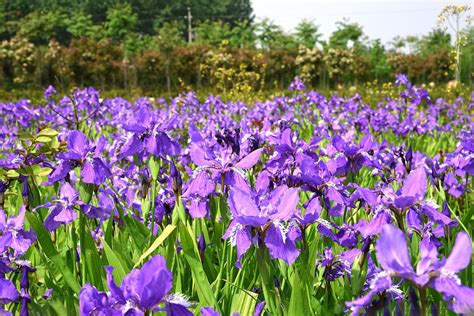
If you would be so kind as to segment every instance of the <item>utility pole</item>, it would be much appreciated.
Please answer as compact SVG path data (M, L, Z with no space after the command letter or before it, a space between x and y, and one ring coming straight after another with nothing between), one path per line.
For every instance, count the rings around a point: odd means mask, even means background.
M189 7L187 7L187 11L188 29L188 43L191 43L192 41L192 21L191 8Z

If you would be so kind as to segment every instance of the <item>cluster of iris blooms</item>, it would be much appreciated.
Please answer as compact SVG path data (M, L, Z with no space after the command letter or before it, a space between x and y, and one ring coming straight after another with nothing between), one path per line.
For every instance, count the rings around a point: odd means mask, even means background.
M51 171L39 187L57 187L57 196L39 196L39 201L31 201L33 186L28 176L18 172L18 177L0 179L0 305L20 302L21 315L28 315L29 291L29 274L35 273L35 267L24 258L28 250L37 245L35 231L25 228L25 213L47 210L43 225L51 233L76 221L81 212L96 228L93 234L97 247L101 247L102 223L109 220L121 221L118 207L159 236L161 222L171 222L178 203L182 204L188 218L227 222L227 229L221 240L237 248L236 269L246 269L244 258L252 246L291 266L308 246L311 230L345 249L337 254L329 246L318 257L318 266L323 267L326 283L351 274L355 265L367 266L366 276L359 294L346 304L346 312L356 314L382 304L401 301L409 295L401 290L401 284L409 283L411 291L418 290L422 310L426 313L426 289L430 288L440 293L450 309L459 314L474 314L474 290L462 284L458 273L470 265L472 242L460 217L466 210L453 211L447 201L433 198L433 192L445 191L453 200L462 199L471 192L474 169L474 122L471 115L474 104L474 98L447 103L442 99L432 100L426 91L410 84L405 76L401 75L395 80L400 92L398 98L382 100L375 106L367 105L359 95L349 98L334 96L327 98L315 91L307 92L303 82L296 80L290 87L292 95L250 105L237 102L224 102L213 95L201 103L191 91L170 101L141 98L133 102L120 98L102 100L95 89L76 90L71 96L59 97L52 86L45 91L46 104L34 105L27 100L0 104L1 124L0 136L2 155L0 166L5 174L36 165ZM107 292L97 290L93 284L84 284L79 294L80 313L84 315L141 315L161 311L173 315L191 315L192 305L183 294L171 293L173 277L162 255L154 255L139 269L133 269L118 286L114 281L112 265L106 268ZM27 150L31 140L24 142L22 132L41 133L45 126L58 132L59 149L51 153ZM454 150L437 152L431 156L410 146L410 137L428 137L430 142L437 142L436 135L449 135L455 143ZM213 213L211 200L216 197L224 198L230 213L217 219ZM413 268L407 241L416 235L419 240L417 266ZM18 189L23 197L20 209L5 203L7 193ZM438 253L447 237L456 239L451 253L445 258ZM201 307L201 315L219 315L212 307ZM8 276L21 273L20 290ZM264 299L254 308L257 315L266 309ZM85 188L96 198L85 198L79 192ZM199 240L201 251L207 246L205 240ZM55 293L50 290L43 295L45 299ZM394 135L394 139L383 138L389 134Z

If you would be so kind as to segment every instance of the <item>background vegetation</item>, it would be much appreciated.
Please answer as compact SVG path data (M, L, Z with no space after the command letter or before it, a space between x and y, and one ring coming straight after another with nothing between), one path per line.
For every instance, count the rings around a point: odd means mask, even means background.
M62 0L0 0L0 84L3 89L36 89L52 84L64 89L76 86L93 85L100 88L148 91L175 92L187 88L218 92L238 92L280 89L287 86L296 75L305 79L307 86L334 87L342 84L351 85L369 81L390 82L396 73L406 73L414 83L442 83L453 79L451 36L437 28L422 37L395 38L387 47L378 39L369 39L361 26L348 20L342 20L326 42L322 40L318 25L314 21L302 20L291 35L270 20L255 21L249 0L192 0L166 1L162 0L92 1ZM461 51L461 81L471 86L474 60L474 29L467 31L467 44ZM188 42L187 7L192 11L192 42Z

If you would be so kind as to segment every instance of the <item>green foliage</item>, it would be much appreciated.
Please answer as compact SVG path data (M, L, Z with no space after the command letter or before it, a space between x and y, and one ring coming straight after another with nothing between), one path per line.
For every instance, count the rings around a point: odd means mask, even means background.
M194 30L195 34L195 42L199 44L205 44L216 47L220 45L224 40L228 40L230 36L231 31L229 26L222 21L204 21L197 26Z
M241 73L257 73L260 79L265 78L265 88L287 87L295 75L299 75L313 85L334 86L341 83L352 84L374 79L384 82L390 81L396 73L407 73L413 82L445 82L453 73L453 51L449 34L436 29L424 36L395 37L389 50L378 40L369 42L360 25L346 20L340 21L327 43L322 42L319 27L313 20L302 20L292 33L287 33L279 25L267 19L254 23L250 0L200 0L178 1L156 0L94 1L48 0L35 1L25 0L0 0L0 83L3 88L40 88L54 83L65 87L107 83L109 88L141 89L153 87L160 90L212 88L211 79L204 74L201 66L210 52L216 55L223 53L231 55L231 59L237 63L233 68L246 68ZM459 56L460 75L463 81L472 84L474 58L472 30L466 29L461 33L466 35L466 45L460 48ZM193 43L189 46L186 16L188 6L192 14ZM254 60L258 60L267 67L255 67Z
M319 31L319 26L315 24L315 22L311 20L303 20L295 27L295 37L298 44L304 46L308 48L314 48L316 44L320 42L321 34L317 32Z
M370 53L371 75L374 79L386 81L390 79L390 74L392 70L388 62L387 54L386 53L385 48L379 39L373 41L370 49Z
M278 49L282 48L287 49L294 49L298 46L295 40L290 34L286 34L283 30L282 27L276 24L272 21L265 17L261 22L257 24L257 36L259 45L263 48L268 49Z
M182 46L186 43L182 35L184 29L183 24L175 21L170 23L166 21L157 31L157 43L159 51L168 51L177 46Z
M187 7L192 8L193 22L197 24L206 20L221 20L225 23L233 26L240 21L252 19L252 8L249 0L199 0L179 1L157 0L132 0L120 1L110 0L96 1L46 0L37 1L25 0L0 0L0 39L8 39L17 34L19 29L23 28L22 34L35 32L39 34L45 33L40 39L43 43L53 36L61 43L66 43L70 41L71 37L90 36L89 31L95 27L105 28L108 36L116 40L122 40L131 32L138 31L143 34L150 35L156 35L155 31L166 22L178 21L183 19L187 12ZM62 19L57 19L58 15L62 15ZM69 28L70 22L75 26Z
M460 56L461 82L471 85L474 83L473 79L474 77L474 27L470 27L465 31L467 42L461 49Z
M66 16L62 12L55 10L47 11L35 11L29 14L19 22L19 29L17 34L28 39L34 43L40 44L44 44L57 35L65 32L66 24Z
M429 56L432 52L442 50L449 50L451 46L451 37L449 33L443 31L438 29L434 29L428 34L424 36L420 39L419 46L417 49L422 56Z
M122 5L123 4L110 8L107 12L107 21L105 25L106 33L107 35L115 40L119 40L123 39L126 35L132 32L136 29L138 19L138 15L132 11L132 7L128 4Z
M334 48L348 48L348 45L351 44L356 47L361 45L361 41L364 35L363 31L362 26L356 23L352 23L347 20L342 20L344 21L336 22L337 28L330 36L328 46Z
M147 49L152 48L155 44L155 40L152 36L144 34L134 33L130 33L124 38L123 43L124 50L128 54L134 55L142 53Z
M74 37L87 37L95 39L99 39L105 36L103 27L99 25L94 25L91 15L85 14L79 11L78 13L71 15L67 22L67 31Z
M230 37L229 41L232 46L238 48L254 48L257 40L256 31L256 25L252 23L248 20L243 20L241 21L237 21L230 31Z

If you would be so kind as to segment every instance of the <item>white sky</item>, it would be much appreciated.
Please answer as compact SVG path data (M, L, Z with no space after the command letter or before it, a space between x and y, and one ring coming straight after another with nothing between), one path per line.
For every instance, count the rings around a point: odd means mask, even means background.
M345 17L362 25L365 34L371 39L381 38L382 42L387 43L395 36L420 35L426 34L436 26L437 16L444 6L450 4L469 5L474 8L474 0L374 0L268 0L251 0L257 20L267 17L283 27L286 31L291 32L301 19L313 19L320 27L320 32L325 40L336 29L335 22L340 21ZM473 8L470 15L474 15Z

